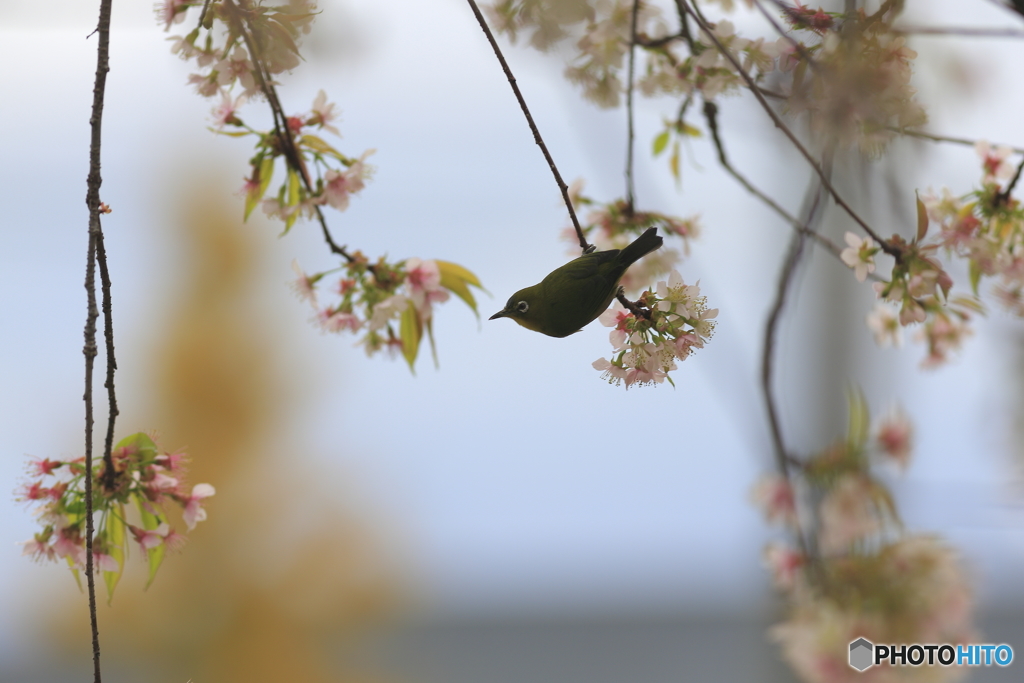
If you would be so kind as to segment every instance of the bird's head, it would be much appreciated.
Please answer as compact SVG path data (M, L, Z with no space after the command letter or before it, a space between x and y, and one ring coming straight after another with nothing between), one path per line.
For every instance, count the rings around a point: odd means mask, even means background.
M490 320L506 317L514 320L522 326L533 331L542 331L542 322L539 318L539 314L542 307L537 305L539 303L534 295L536 287L531 287L519 291L512 295L502 310L491 316Z

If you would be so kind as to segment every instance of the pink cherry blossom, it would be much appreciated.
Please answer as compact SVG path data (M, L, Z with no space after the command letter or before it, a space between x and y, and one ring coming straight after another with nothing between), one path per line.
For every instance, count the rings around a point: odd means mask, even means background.
M440 285L440 271L435 261L429 260L424 260L414 257L406 260L405 265L407 274L406 283L409 290L409 296L417 310L424 319L431 318L432 304L446 301L449 297L449 292Z
M760 508L769 522L778 522L788 526L794 526L797 521L797 515L794 490L788 479L777 474L770 474L762 477L755 485L751 493L751 498L755 505Z
M306 122L307 125L318 125L323 129L328 131L340 137L340 133L330 122L334 120L338 115L334 112L335 104L327 102L327 97L325 91L321 89L313 102L311 116Z
M302 270L298 263L297 259L293 259L291 266L298 277L292 281L292 287L301 300L309 301L315 307L317 302L316 298L315 285L320 278L317 276L309 276Z
M58 531L56 540L54 542L52 547L54 555L59 558L67 558L76 566L84 566L85 562L85 550L83 540L81 539L79 530L75 527L64 527Z
M982 140L976 143L975 151L982 160L985 181L1004 180L1013 176L1015 169L1008 159L1013 153L1009 147L1001 146L994 148L986 141Z
M821 526L819 542L823 553L832 554L846 551L850 545L876 533L881 530L881 522L874 499L875 493L870 483L862 476L846 475L826 495L819 510Z
M58 557L54 549L48 542L48 536L45 534L36 534L33 539L20 543L24 546L22 554L30 556L35 561L54 560Z
M183 518L187 525L188 530L192 530L198 522L203 521L207 518L207 514L206 510L202 508L202 501L207 498L213 496L216 492L213 486L207 483L202 483L194 485L191 496L187 499L183 513Z
M341 171L331 169L324 174L324 189L322 197L322 201L339 210L345 210L348 206L350 196L359 192L365 187L365 180L369 177L371 170L369 166L365 164L365 159L375 150L369 150L347 168Z
M93 555L93 565L94 571L100 572L98 571L116 572L120 571L120 565L118 561L108 554L100 552L94 550Z
M354 333L359 330L363 323L355 314L348 312L327 308L317 312L317 321L323 330L327 332L341 332L347 330Z
M900 408L895 407L889 414L881 419L876 430L876 440L882 453L904 468L908 465L911 453L913 429L910 421Z
M165 522L157 526L155 529L147 530L132 526L128 526L135 539L144 550L149 550L157 547L164 542L165 537L171 532L168 524ZM188 513L186 508L186 515Z
M171 25L184 21L190 0L164 0L153 8L160 22L164 23L166 32Z
M875 341L878 346L884 348L891 344L898 349L902 346L902 331L898 316L892 308L884 304L876 304L872 312L867 315L866 320L867 325L874 335Z
M235 116L235 112L244 104L247 98L245 94L240 95L233 100L228 92L221 90L221 102L212 110L213 116L213 123L219 129L226 125L240 123L240 120Z
M790 590L796 585L800 569L804 563L804 557L793 549L774 543L765 547L762 557L764 565L768 568L772 575L775 585L782 590Z

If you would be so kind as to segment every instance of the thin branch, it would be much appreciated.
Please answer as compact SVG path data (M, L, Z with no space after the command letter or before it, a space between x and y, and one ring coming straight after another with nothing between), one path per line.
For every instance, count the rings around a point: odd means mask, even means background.
M312 181L305 163L295 143L293 134L287 123L287 119L273 83L273 79L262 57L262 50L248 24L244 14L233 0L226 0L225 4L231 11L230 15L236 31L241 35L252 58L256 77L261 91L266 97L272 111L275 133L280 142L284 158L289 167L298 174L305 188L311 195L314 191ZM331 252L352 263L356 260L345 248L335 243L319 205L314 205L313 209L321 228L324 239ZM370 264L367 268L372 272L375 268Z
M726 46L714 34L696 4L685 6L687 11L715 44L718 49L734 67L747 84L750 90L777 127L782 131L814 170L836 203L870 236L878 243L883 250L899 261L902 256L901 252L878 235L849 205L842 197L828 178L821 166L778 115L760 92L755 81Z
M794 38L777 21L763 6L759 0L755 0L755 5L760 12L773 27L780 36L787 40L805 61L811 69L817 69L819 66L805 46ZM787 6L777 0L774 0L777 5L785 11Z
M887 130L911 137L937 142L943 142L974 147L978 141L965 138L937 135L920 131L895 127L889 126ZM1024 148L1005 145L1015 153L1024 154Z
M212 0L205 0L202 8L197 26L197 28L203 27L208 12L211 4Z
M584 253L593 252L594 246L588 243L576 215L568 192L568 188L557 169L556 165L543 140L514 77L504 57L475 0L467 0L476 18L498 59L525 116L536 143L540 148L554 176L562 195L579 241L580 246Z
M637 318L651 319L651 314L650 310L639 306L637 303L629 301L625 296L623 287L619 287L616 293L616 299Z
M89 211L87 265L85 283L87 294L87 317L84 331L85 387L83 398L85 405L85 485L86 571L93 655L94 683L101 683L100 655L93 552L93 466L92 439L94 422L92 388L94 364L97 353L96 332L96 321L99 315L96 303L95 271L97 258L102 240L100 189L102 182L101 167L102 118L104 102L106 77L109 70L109 34L111 18L112 0L101 0L97 27L98 39L97 64L94 85L92 112L90 119L91 133L86 203ZM108 357L108 378L112 384L112 357ZM108 289L105 285L105 302L109 304ZM108 352L113 341L111 336L108 340ZM108 470L113 471L113 467L108 465Z
M1018 182L1024 169L1024 160L1022 160L1016 170L1015 174L1010 182L1004 190L997 195L995 203L998 205L1005 205L1008 203L1010 195L1012 191Z
M112 316L111 283L106 256L104 237L101 227L97 232L96 247L96 257L99 267L102 296L102 310L104 318L106 377L104 385L108 396L108 412L107 427L103 452L104 466L103 486L108 491L115 489L117 473L112 460L112 450L116 419L119 413L116 397L114 376L117 366L116 360Z
M634 155L634 87L635 57L637 38L637 25L639 5L639 0L634 0L632 9L630 42L626 97L627 119L627 151L625 177L626 181L626 202L628 213L632 214L635 203L635 190L633 173Z
M635 44L647 49L655 49L663 47L677 40L685 38L684 34L677 33L652 39L644 35L637 36L635 40Z
M798 266L803 257L807 237L815 232L812 228L808 228L808 232L798 231L792 236L789 249L780 273L775 298L766 324L762 350L761 377L761 387L773 442L776 465L781 475L789 482L791 467L798 466L799 462L788 453L782 433L781 423L772 388L775 341L778 328ZM806 219L803 224L810 226L818 220L821 201L823 183L819 181L813 191L813 198L806 210ZM808 542L799 523L796 527L797 540L804 558L810 558Z
M704 113L718 157L720 165L747 190L792 225L797 232L813 239L821 246L839 259L842 249L832 241L813 230L806 224L791 214L769 196L755 186L732 166L725 152L717 123L717 106L714 102L706 101L704 107Z
M987 37L1019 39L1024 37L1024 31L1017 29L981 27L946 27L902 26L900 27L892 27L891 31L896 34L930 36L942 36L951 35L967 37Z

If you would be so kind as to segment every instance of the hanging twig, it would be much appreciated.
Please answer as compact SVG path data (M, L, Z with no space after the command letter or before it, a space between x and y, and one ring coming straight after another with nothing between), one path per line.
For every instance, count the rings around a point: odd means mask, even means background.
M312 195L314 188L308 170L295 143L294 136L287 123L287 118L273 83L273 79L262 56L262 46L258 44L255 34L249 29L244 13L233 0L225 0L224 4L229 10L234 29L242 38L252 58L256 80L272 111L275 133L281 144L281 149L287 165L298 175L307 191ZM324 239L332 253L340 256L350 263L356 260L346 249L335 242L319 205L313 205L313 211L320 225ZM373 265L367 265L370 272L374 270Z
M747 190L792 225L795 230L814 240L821 246L839 259L842 249L832 241L812 229L806 224L791 214L774 200L755 186L743 175L733 167L726 154L717 123L717 106L714 102L706 101L704 107L705 118L717 153L720 165Z
M634 108L633 104L634 88L635 55L637 40L637 25L639 5L639 0L634 0L632 9L626 98L627 116L627 149L625 174L626 182L626 205L628 214L632 215L635 203L635 190L633 173L634 155Z
M504 57L475 0L467 0L476 18L498 59L525 116L536 143L540 148L554 176L562 195L578 238L581 249L585 253L591 252L595 247L587 242L568 193L568 187L563 180L547 147L536 125L514 77Z
M880 245L881 249L899 261L903 254L878 235L876 231L862 219L842 197L828 178L820 165L771 106L760 92L754 80L728 48L715 36L699 8L693 4L684 6L686 10L709 37L721 53L733 66L746 83L759 103L775 124L787 137L817 174L837 205L841 207L860 227Z
M90 166L87 181L87 194L86 201L89 213L87 264L85 283L87 294L87 316L84 333L85 387L83 399L85 403L85 494L86 572L93 654L94 683L101 683L100 654L94 571L93 538L93 460L92 441L94 424L92 390L94 361L97 354L96 333L96 321L99 315L96 303L95 269L102 247L101 205L99 193L102 182L101 171L101 154L102 122L106 77L109 70L109 35L112 0L101 0L97 27L98 39L97 65L94 86L94 94L91 117ZM108 354L108 390L111 402L110 429L117 411L113 396L113 384L112 329L108 328L107 346ZM104 313L109 312L109 276L102 276L104 289ZM108 473L114 473L108 446L104 454ZM106 271L105 259L101 264L101 270Z

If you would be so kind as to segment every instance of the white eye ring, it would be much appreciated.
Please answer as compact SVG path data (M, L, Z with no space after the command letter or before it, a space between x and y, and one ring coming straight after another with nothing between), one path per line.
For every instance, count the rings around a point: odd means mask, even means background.
M516 310L520 313L526 313L529 309L529 303L525 301L521 301L516 304Z

